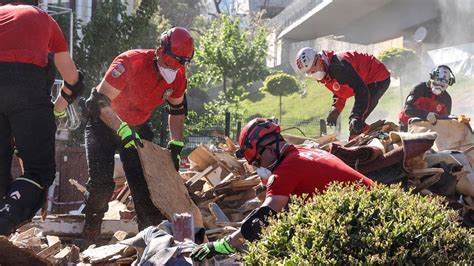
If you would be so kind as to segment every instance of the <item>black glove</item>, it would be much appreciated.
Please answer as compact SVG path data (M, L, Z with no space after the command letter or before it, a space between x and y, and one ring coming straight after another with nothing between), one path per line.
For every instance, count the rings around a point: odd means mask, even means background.
M179 170L180 158L181 160L180 155L182 150L184 146L184 141L172 140L168 143L167 149L171 152L172 160L173 160L176 171L177 171Z
M363 130L365 126L365 122L360 118L356 117L352 118L350 120L349 128L350 132L355 133L353 134L358 134L362 133Z
M326 119L326 121L328 126L336 126L337 120L340 114L338 110L335 108L333 108L329 113Z

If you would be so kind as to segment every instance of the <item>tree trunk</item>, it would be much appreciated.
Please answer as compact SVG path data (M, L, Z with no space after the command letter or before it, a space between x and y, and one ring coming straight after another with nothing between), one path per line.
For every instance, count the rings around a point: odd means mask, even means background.
M228 100L227 94L226 83L226 77L227 76L223 75L223 89L224 95L226 100Z

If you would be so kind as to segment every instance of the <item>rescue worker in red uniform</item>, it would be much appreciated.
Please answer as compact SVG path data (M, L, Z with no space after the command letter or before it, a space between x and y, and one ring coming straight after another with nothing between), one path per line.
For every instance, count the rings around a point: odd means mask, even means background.
M345 52L335 53L332 51L324 51L316 52L313 48L305 47L300 50L296 57L296 65L299 71L314 78L319 82L323 84L334 94L332 108L329 113L326 120L328 125L335 126L337 119L345 106L346 100L355 95L355 102L349 117L349 121L350 139L367 130L369 126L364 122L377 105L380 98L384 95L390 84L390 73L385 66L373 56L365 53L353 52Z
M258 240L262 225L268 225L267 217L282 211L292 195L300 196L304 194L313 195L316 191L323 193L328 185L332 182L352 183L359 182L368 188L373 187L374 183L368 178L355 170L333 155L323 150L299 148L289 144L281 137L279 125L268 119L256 118L249 122L243 129L239 137L240 149L236 153L237 157L244 158L251 164L257 167L257 172L266 188L266 197L261 207L253 211L243 220L241 228L227 237L217 241L200 245L196 247L191 256L194 260L202 261L218 254L231 254L247 240L252 241Z
M160 44L157 50L147 49L130 50L123 53L114 59L100 84L92 90L91 95L86 102L86 108L88 112L88 121L86 125L85 134L89 179L87 184L88 194L83 212L86 217L84 237L92 241L100 232L101 223L114 189L113 173L114 165L114 154L118 150L133 199L136 212L139 230L160 223L164 217L151 201L150 196L136 148L141 144L141 138L152 142L153 132L149 123L149 119L153 111L165 102L169 104L169 129L171 137L168 148L171 152L177 171L179 164L179 155L184 145L183 138L184 120L187 113L187 106L185 93L187 81L185 74L187 64L191 61L194 51L193 38L186 29L179 27L174 27L162 34L160 38Z
M0 0L0 235L9 235L20 225L30 220L41 207L45 201L48 189L55 177L55 134L56 130L55 117L63 118L66 114L65 109L83 90L82 74L79 73L68 51L66 40L56 21L45 12L37 7L37 1ZM11 174L11 166L14 147L14 143L23 162L24 174L14 180ZM56 99L54 105L51 101L51 88L54 81L54 65L65 81L60 96ZM51 55L50 61L47 55Z
M399 115L400 127L402 131L406 131L408 128L408 121L410 118L417 117L430 122L432 124L436 123L438 116L447 116L451 114L452 101L450 96L446 89L455 83L455 77L450 68L445 65L439 65L430 72L430 80L427 82L423 82L419 84L411 91L407 97L403 111L401 111Z

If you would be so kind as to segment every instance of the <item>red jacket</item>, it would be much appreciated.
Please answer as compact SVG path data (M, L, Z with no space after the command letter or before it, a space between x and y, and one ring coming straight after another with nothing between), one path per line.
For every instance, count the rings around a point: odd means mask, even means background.
M385 66L373 56L365 53L353 52L341 52L336 54L331 51L322 51L327 57L326 77L321 81L334 95L334 100L333 105L340 113L345 106L346 99L355 95L356 99L351 116L354 115L363 117L368 108L370 96L367 85L376 82L383 81L390 78L390 73Z
M422 82L415 87L410 93L407 97L405 104L404 110L399 114L399 118L400 124L404 125L408 125L408 120L414 117L418 117L425 120L429 112L433 112L439 115L450 115L452 102L450 95L445 91L438 95L433 94L430 87L428 86L427 82Z

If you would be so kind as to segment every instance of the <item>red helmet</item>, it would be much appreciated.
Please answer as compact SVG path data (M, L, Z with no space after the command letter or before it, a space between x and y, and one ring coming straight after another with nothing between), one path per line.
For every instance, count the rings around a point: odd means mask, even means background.
M240 148L236 153L236 158L245 158L250 164L255 160L257 153L261 154L263 151L263 147L259 144L265 139L272 136L278 137L277 140L281 138L280 133L281 131L280 126L270 119L259 118L255 118L248 123L242 130L240 134L239 140ZM274 142L266 144L267 146Z
M180 67L190 62L194 54L194 46L193 39L189 31L184 28L180 27L174 27L163 33L160 38L160 46L156 52L163 60L167 65L175 69Z

